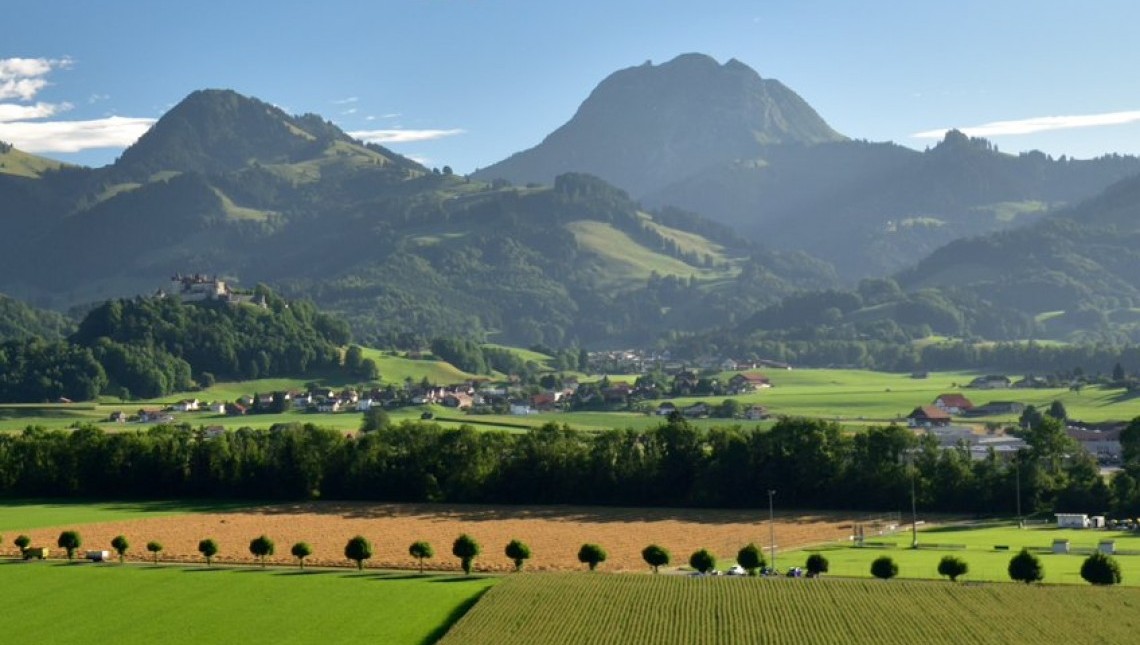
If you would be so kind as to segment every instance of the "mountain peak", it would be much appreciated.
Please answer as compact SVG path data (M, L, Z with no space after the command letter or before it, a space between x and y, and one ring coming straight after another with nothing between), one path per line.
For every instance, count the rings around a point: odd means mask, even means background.
M755 155L762 146L777 144L812 144L843 139L804 100L778 81L763 78L748 66L734 59L722 64L706 54L685 53L659 65L648 63L616 71L597 85L571 120L550 135L538 146L476 173L481 178L503 177L518 182L549 182L564 171L592 173L640 197L701 168Z

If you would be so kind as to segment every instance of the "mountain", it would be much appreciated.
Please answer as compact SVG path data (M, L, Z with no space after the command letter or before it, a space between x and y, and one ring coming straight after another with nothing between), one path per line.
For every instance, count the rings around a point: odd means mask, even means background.
M0 342L11 340L18 340L30 338L42 338L50 340L58 340L70 332L73 323L62 315L56 312L37 309L27 304L4 295L0 293Z
M648 194L711 166L756 155L764 146L776 144L809 144L844 140L802 98L778 81L761 78L754 70L734 59L722 65L704 54L685 54L661 65L644 64L619 71L602 81L578 109L572 119L549 135L541 144L473 174L478 179L505 178L517 183L550 183L555 176L566 172L583 172L596 175L638 196Z
M513 343L562 345L641 342L663 331L693 329L746 315L801 287L826 288L838 282L831 266L800 253L763 250L702 216L672 208L643 210L624 192L588 174L562 174L548 187L515 188L432 171L381 147L360 143L316 115L291 116L267 103L225 89L194 92L165 115L112 165L101 169L66 167L29 177L0 178L0 203L22 205L0 214L15 235L0 239L0 289L23 299L65 309L110 298L153 293L177 273L211 274L248 289L263 282L290 297L302 296L347 319L360 340L420 346L435 335L485 335Z
M688 53L658 67L648 64L619 71L601 82L570 120L537 146L475 173L475 178L546 183L562 171L589 172L624 189L647 207L678 206L734 228L751 240L770 247L801 250L831 262L850 281L897 272L952 240L1028 224L1048 211L1092 196L1116 181L1140 173L1140 160L1134 157L1108 156L1091 160L1053 159L1041 153L1005 154L986 141L950 131L942 142L924 153L894 144L851 140L833 131L803 99L777 81L765 79L735 59L721 66L707 56Z

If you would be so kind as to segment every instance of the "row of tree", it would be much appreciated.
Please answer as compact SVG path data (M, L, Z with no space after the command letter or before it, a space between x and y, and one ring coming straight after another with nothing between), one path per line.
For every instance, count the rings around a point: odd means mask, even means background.
M1093 585L1113 585L1122 583L1122 576L1119 564L1112 556L1099 552L1095 552L1087 557L1082 564L1080 571L1081 578ZM1039 558L1024 547L1019 553L1011 558L1007 571L1011 580L1030 584L1044 580L1045 573L1044 567ZM947 555L940 560L937 569L938 573L953 581L969 572L968 564L959 557ZM869 571L875 578L888 579L896 577L899 572L899 567L890 556L882 556L873 560Z
M784 508L902 510L910 506L912 484L918 508L930 512L1013 513L1019 504L1024 511L1108 511L1130 518L1140 513L1140 425L1135 420L1123 436L1126 462L1107 485L1094 460L1067 437L1060 422L1044 414L1024 435L1029 447L1009 462L990 452L984 459L972 459L966 447L943 449L930 437L919 438L909 430L892 424L851 435L830 421L784 418L767 431L736 426L696 429L677 416L655 428L583 432L552 424L520 434L408 421L352 436L310 425L288 424L265 430L247 428L213 437L185 426L156 426L145 431L108 433L93 427L58 432L32 428L18 434L0 434L0 495L24 497L76 496L123 498L361 499L400 502L438 501L526 504L581 504L757 508L766 505L756 491L777 490Z

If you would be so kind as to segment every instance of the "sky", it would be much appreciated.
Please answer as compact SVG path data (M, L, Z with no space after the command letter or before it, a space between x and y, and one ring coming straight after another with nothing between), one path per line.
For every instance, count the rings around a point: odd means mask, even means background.
M733 57L798 92L835 129L851 138L893 142L919 149L936 144L948 127L988 138L1003 152L1040 151L1083 159L1108 153L1140 154L1140 86L1133 71L1140 59L1140 3L1133 0L1058 1L714 0L398 0L295 2L120 0L2 0L0 10L5 26L0 43L0 139L42 156L95 166L110 163L160 116L195 89L229 88L298 114L316 112L358 138L374 141L429 165L467 173L535 145L570 118L592 89L612 72L651 61L658 65L686 52L707 53L723 63Z

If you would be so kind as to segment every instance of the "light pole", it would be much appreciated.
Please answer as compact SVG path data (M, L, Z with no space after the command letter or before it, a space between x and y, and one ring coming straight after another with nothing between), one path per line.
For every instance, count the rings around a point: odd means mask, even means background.
M1020 529L1023 526L1021 508L1020 481L1020 472L1021 450L1018 450L1015 454L1014 460L1015 462L1016 476L1015 480L1016 484L1016 510Z
M770 553L771 567L774 572L776 569L776 556L774 536L774 522L773 499L776 491L772 489L768 489L769 503L769 517L770 539Z
M918 549L917 524L916 504L915 483L915 469L912 462L911 475L911 491L912 513L912 549Z

